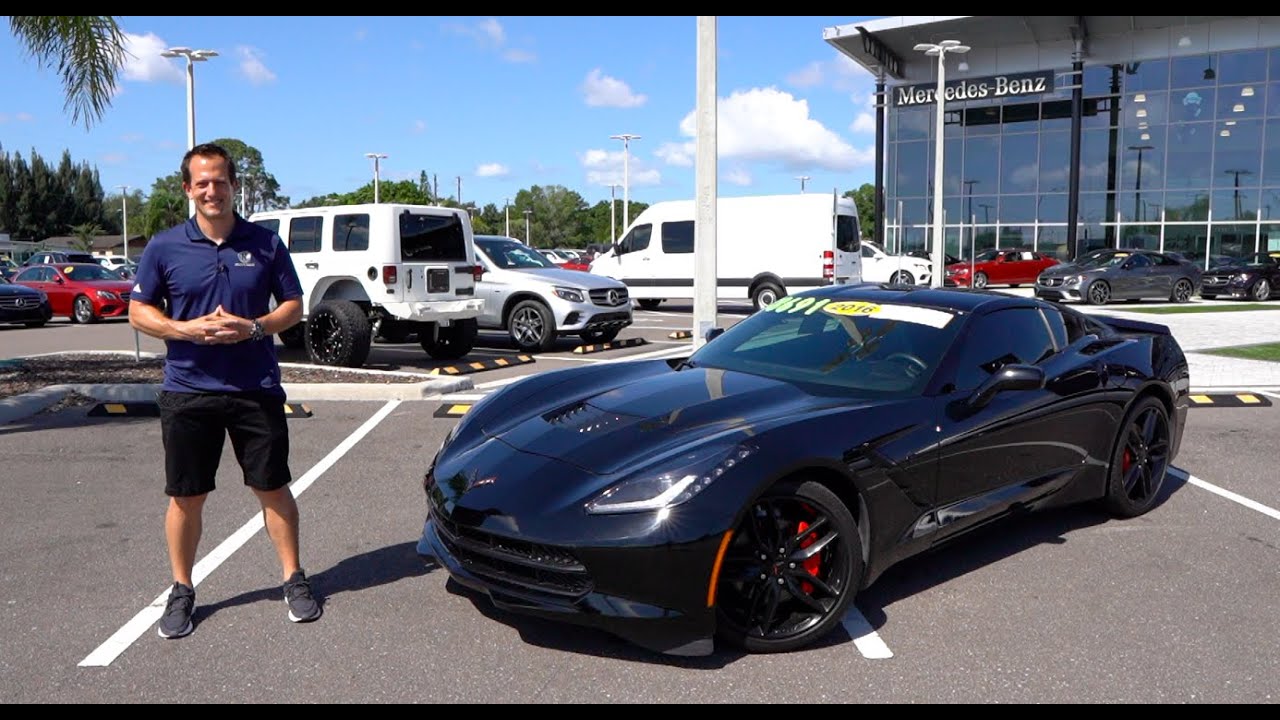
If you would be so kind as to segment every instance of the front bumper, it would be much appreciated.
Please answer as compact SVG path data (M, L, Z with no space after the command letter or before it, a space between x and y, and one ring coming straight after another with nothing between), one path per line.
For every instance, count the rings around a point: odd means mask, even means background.
M630 325L632 320L631 300L627 293L621 292L617 305L609 305L606 300L599 304L589 294L584 302L575 302L564 299L552 293L549 302L555 318L557 332L563 334L574 334L590 330L620 329Z
M36 305L26 306L20 308L0 306L0 323L6 324L13 323L40 322L49 322L52 317L52 311L49 302L45 301Z
M1037 283L1034 287L1034 293L1036 297L1056 301L1082 301L1084 298L1082 287L1078 285L1072 286L1047 286Z

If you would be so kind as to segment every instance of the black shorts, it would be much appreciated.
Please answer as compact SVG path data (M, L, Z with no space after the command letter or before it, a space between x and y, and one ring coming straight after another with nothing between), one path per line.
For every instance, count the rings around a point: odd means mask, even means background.
M288 465L289 439L283 397L262 393L184 393L161 391L157 397L165 453L166 481L165 493L170 496L183 497L203 495L215 489L215 478L224 446L224 438L229 435L246 484L254 489L273 490L286 486L292 479Z

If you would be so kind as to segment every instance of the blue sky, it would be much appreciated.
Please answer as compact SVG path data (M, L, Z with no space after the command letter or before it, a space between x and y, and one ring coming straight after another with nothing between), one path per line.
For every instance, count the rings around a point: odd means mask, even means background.
M28 156L33 149L53 164L69 149L74 161L95 165L108 194L121 184L148 190L156 177L176 171L187 143L185 60L160 57L171 45L216 50L219 56L195 65L196 141L235 137L261 150L267 168L294 202L325 193L353 191L374 175L368 152L384 153L382 180L416 179L422 169L436 176L441 194L464 200L500 206L518 190L537 185L563 185L592 202L610 199L610 183L623 183L623 143L609 136L626 133L642 136L630 142L630 196L642 203L693 197L697 26L696 17L119 17L131 51L111 108L90 130L72 124L55 70L38 68L8 33L0 33L0 147ZM808 192L852 189L872 180L874 162L873 77L823 41L823 28L857 22L864 17L724 17L718 17L718 191L721 196L797 192L803 175Z

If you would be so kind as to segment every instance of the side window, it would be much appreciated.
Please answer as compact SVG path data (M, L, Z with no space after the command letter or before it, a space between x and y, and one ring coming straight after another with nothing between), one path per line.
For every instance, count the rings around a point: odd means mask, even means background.
M966 338L962 347L956 373L956 387L960 390L971 390L976 388L999 368L1009 364L1035 364L1054 353L1055 349L1043 316L1034 308L1010 308L974 318L972 328L966 331Z
M1051 335L1057 348L1062 348L1069 344L1068 335L1068 331L1061 311L1055 308L1043 308L1042 312L1048 325Z
M346 214L334 216L332 246L335 251L363 251L369 248L369 214Z
M860 247L860 235L857 216L852 215L837 215L836 222L836 248L842 252L857 252Z
M634 227L623 239L619 244L620 249L622 254L643 250L648 247L652 230L652 226L647 224Z
M666 222L661 224L661 240L663 252L670 254L688 254L694 252L694 221L678 221L676 222Z
M873 259L875 256L873 251L869 245L863 245L861 248L861 256L866 259Z
M1136 254L1129 261L1129 266L1135 269L1144 268L1151 266L1151 260L1146 255Z
M315 252L320 252L320 243L322 223L322 217L318 216L292 217L289 227L288 247L291 254Z
M277 219L263 219L255 221L256 224L273 232L279 234L280 219L276 218Z

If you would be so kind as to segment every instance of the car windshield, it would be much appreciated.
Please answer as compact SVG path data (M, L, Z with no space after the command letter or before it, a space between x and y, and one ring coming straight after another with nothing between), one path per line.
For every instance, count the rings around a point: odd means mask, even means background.
M68 278L77 281L118 281L122 278L115 272L96 264L61 265L62 273Z
M537 250L515 240L507 239L476 238L475 244L496 267L504 269L554 268L557 266L546 258Z
M1110 266L1116 266L1121 264L1132 254L1125 252L1097 252L1084 256L1078 261L1077 265L1082 268L1098 268Z
M961 320L948 311L903 304L888 304L814 297L803 293L785 297L733 326L688 358L694 367L736 371L788 381L828 386L855 396L904 397L920 394L958 332Z
M1246 262L1248 266L1257 268L1262 267L1270 267L1277 264L1277 260L1267 253L1258 253L1249 258Z

